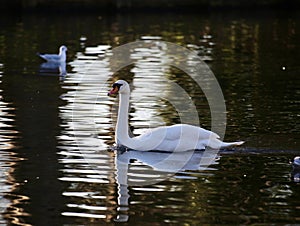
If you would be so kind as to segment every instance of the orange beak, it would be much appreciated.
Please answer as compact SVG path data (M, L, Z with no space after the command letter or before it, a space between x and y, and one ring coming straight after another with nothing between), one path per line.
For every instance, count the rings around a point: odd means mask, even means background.
M114 87L108 92L108 96L114 95L114 94L118 93L119 89L116 85L115 87Z

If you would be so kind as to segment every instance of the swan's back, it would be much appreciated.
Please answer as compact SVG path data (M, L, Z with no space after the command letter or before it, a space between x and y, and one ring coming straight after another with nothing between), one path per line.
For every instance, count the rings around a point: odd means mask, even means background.
M139 136L134 138L136 144L140 144L136 147L138 151L139 150L152 150L171 151L169 152L176 151L197 149L204 149L207 145L210 139L217 139L218 135L212 132L199 127L194 126L185 124L178 124L176 125L159 127L152 130L150 130L143 134Z
M57 62L62 61L64 60L60 58L62 57L56 54L39 54L40 57L47 61L52 62Z

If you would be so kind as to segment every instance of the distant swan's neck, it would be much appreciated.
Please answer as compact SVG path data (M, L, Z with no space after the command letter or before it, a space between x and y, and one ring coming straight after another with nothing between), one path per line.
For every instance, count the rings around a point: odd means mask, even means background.
M59 53L60 61L66 61L66 53L64 51L60 51Z
M129 100L130 94L120 94L119 97L119 106L117 122L116 129L116 142L117 144L121 144L126 146L130 143L131 139L128 134L128 116L129 104Z

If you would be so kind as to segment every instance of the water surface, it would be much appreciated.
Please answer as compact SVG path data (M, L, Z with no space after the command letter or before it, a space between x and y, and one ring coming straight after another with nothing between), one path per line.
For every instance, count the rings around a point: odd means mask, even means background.
M1 150L0 175L0 223L6 225L113 225L122 222L126 225L158 225L283 224L299 224L299 184L293 181L290 160L299 153L299 87L299 13L292 13L267 11L253 15L215 12L210 14L179 14L165 13L163 22L160 14L72 15L40 15L2 16L0 36L0 96L0 144ZM116 153L109 148L114 144L114 131L117 109L117 98L107 97L106 93L115 79L126 79L132 86L130 117L130 126L133 134L138 135L149 128L180 123L180 115L167 98L175 97L177 105L186 106L186 100L171 90L170 81L180 85L191 98L197 109L201 125L210 130L211 119L210 110L204 93L187 74L167 64L168 55L163 47L154 45L150 48L133 50L130 57L137 62L113 74L109 59L113 48L137 40L157 40L175 43L194 51L206 62L218 80L226 100L227 120L226 140L245 140L246 144L240 148L222 151L212 164L203 170L199 164L203 153L197 151L181 172L173 169L185 156L175 156L171 161L158 164L170 156L165 153L151 153L143 154L134 152ZM61 43L69 46L67 65L46 65L36 56L36 52L57 52ZM184 107L186 114L191 110Z

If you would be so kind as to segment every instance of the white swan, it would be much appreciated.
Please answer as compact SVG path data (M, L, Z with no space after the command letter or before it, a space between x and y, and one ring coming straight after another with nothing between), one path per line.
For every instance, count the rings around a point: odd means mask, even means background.
M45 60L49 62L54 62L58 63L59 61L59 63L67 61L66 60L66 55L67 47L63 45L59 49L59 54L42 54L38 53L38 56Z
M115 135L115 139L117 146L124 146L130 149L141 151L145 151L156 150L170 152L181 152L190 150L210 148L217 149L236 145L240 145L244 143L243 141L226 143L228 142L222 142L217 134L199 127L185 124L178 124L170 126L163 126L148 131L140 136L130 137L128 133L128 115L130 92L130 88L127 82L123 80L119 80L113 84L112 88L108 94L109 96L118 93L120 94L119 101L119 108L116 128Z

